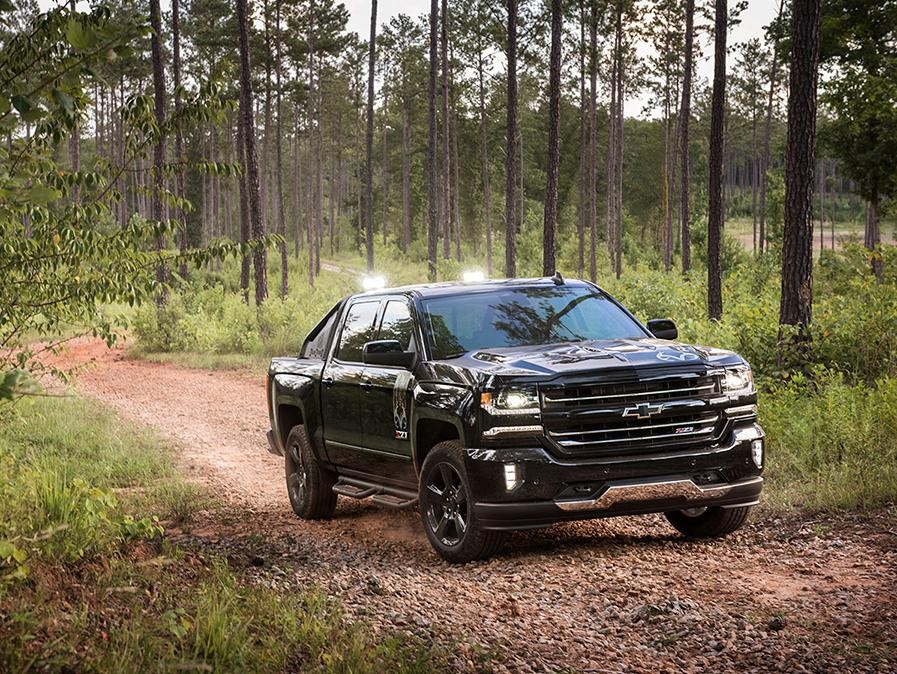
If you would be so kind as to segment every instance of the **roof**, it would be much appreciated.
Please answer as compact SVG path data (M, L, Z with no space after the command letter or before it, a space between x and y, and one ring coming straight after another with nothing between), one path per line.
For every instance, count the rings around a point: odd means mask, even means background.
M525 287L553 287L557 284L550 278L526 278L524 279L500 279L484 281L466 282L457 281L421 284L371 290L356 294L351 297L394 295L412 295L424 298L442 296L460 295L504 288ZM591 287L587 282L576 279L566 279L563 284L568 287Z

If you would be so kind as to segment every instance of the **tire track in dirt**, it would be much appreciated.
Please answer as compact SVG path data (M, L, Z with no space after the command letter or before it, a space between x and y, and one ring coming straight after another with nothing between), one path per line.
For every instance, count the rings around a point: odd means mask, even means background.
M573 670L610 672L705 671L897 671L897 508L817 519L812 524L795 519L764 519L719 542L682 541L658 515L567 524L515 535L495 560L459 567L445 564L429 549L416 512L393 511L341 498L335 519L322 522L301 522L292 515L285 491L282 460L268 453L264 433L268 428L263 373L210 372L132 360L96 341L80 340L57 363L64 367L88 363L77 379L77 389L116 409L123 417L150 425L177 444L180 465L189 478L211 486L224 499L226 512L202 515L189 531L168 533L178 543L221 553L261 583L290 590L316 583L341 600L349 614L385 628L413 631L451 646L454 667L471 670L489 652L494 670L514 672Z

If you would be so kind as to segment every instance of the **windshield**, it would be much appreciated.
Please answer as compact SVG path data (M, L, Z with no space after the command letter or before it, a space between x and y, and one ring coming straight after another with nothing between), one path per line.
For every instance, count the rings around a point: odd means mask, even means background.
M432 298L423 301L433 359L453 358L473 350L607 339L645 337L645 332L638 324L608 298L589 288L560 286L554 287L504 288L492 291Z

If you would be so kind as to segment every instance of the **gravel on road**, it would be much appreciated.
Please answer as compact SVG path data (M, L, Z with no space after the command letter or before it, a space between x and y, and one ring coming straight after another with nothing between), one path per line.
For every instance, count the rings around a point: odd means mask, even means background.
M133 360L95 341L78 341L63 358L62 365L89 364L78 376L77 389L116 409L124 418L148 424L176 443L182 470L189 479L208 485L226 502L222 510L201 515L188 529L168 532L177 543L222 554L257 582L288 590L316 584L341 601L349 615L385 629L411 631L449 646L458 670L487 666L497 672L583 671L588 672L878 672L897 671L897 507L849 514L805 517L760 511L746 527L721 541L684 541L659 515L571 523L514 535L494 560L462 566L447 565L429 547L416 511L396 511L342 498L334 520L308 523L293 516L286 496L282 460L267 452L264 375L188 369Z

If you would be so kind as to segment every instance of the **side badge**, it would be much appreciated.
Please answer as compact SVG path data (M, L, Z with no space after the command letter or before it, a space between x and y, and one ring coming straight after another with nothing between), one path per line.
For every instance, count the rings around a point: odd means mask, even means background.
M393 390L393 409L395 432L395 439L400 440L408 440L408 389L413 375L408 371L401 371L397 375Z

